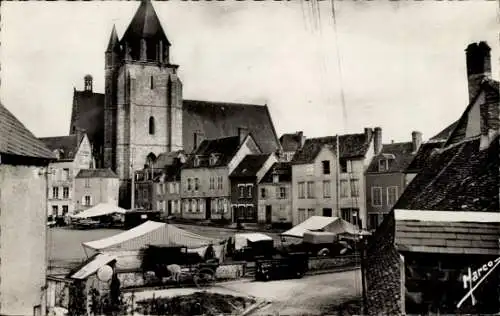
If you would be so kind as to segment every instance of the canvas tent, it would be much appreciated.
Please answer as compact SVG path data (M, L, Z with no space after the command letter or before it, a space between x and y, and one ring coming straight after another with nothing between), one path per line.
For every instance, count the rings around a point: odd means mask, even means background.
M148 221L131 229L110 237L98 240L83 243L84 250L88 250L101 252L120 251L128 251L139 250L149 245L172 245L185 246L192 249L197 249L202 248L210 244L217 244L222 242L222 240L209 238L181 229L173 225L154 221Z
M108 215L119 214L125 214L126 210L115 205L106 203L100 203L100 204L85 210L77 214L71 216L72 219L83 219L102 216Z
M288 230L281 234L281 236L286 237L303 238L304 232L309 231L317 231L330 232L336 234L347 234L356 235L361 233L361 230L354 225L338 217L312 216L312 217Z
M252 243L262 241L270 241L274 240L269 236L261 233L241 233L239 234L235 234L235 250L239 250L246 246L247 246L247 241L249 241Z

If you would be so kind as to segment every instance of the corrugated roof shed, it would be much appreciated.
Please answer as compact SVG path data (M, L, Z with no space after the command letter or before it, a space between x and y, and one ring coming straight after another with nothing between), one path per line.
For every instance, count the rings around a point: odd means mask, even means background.
M183 100L183 145L186 152L192 152L194 143L194 132L199 131L203 132L206 139L215 139L233 136L238 134L238 128L246 128L260 147L264 153L275 153L280 147L280 146L270 114L267 106L263 105L242 104L188 100Z
M380 154L373 158L370 164L367 169L367 173L379 173L379 159L385 159L385 155L393 155L392 157L394 158L389 165L389 169L382 172L385 173L404 172L415 156L415 154L413 151L413 146L412 142L405 142L401 143L384 144Z
M110 169L81 169L77 175L76 178L118 178L118 176Z
M230 177L247 177L256 176L258 171L260 170L269 157L270 154L258 154L254 155L246 155L244 159L240 163L231 174Z
M12 155L55 160L55 155L48 149L46 145L34 136L11 112L0 103L0 153L10 155Z
M339 135L339 140L340 158L356 158L365 156L369 148L372 138L363 133L364 134L355 134ZM329 137L310 138L306 140L303 147L297 152L292 160L292 164L303 164L312 162L320 151L325 145L329 145L334 152L336 149L336 136L327 136Z

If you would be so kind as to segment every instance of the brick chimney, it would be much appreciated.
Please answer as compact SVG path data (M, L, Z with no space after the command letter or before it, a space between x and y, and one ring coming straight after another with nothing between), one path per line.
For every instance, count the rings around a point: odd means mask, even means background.
M480 105L480 126L481 130L480 145L480 150L487 149L491 143L500 132L500 110L498 102L487 102Z
M382 131L381 127L375 127L373 132L374 136L373 138L374 148L374 154L377 155L381 152L382 146Z
M373 130L370 128L364 128L364 132L365 136L368 140L371 140L373 134Z
M241 127L239 127L238 130L238 134L240 141L241 144L245 139L249 132L247 128Z
M300 148L302 148L305 142L306 138L303 134L303 131L300 131L296 132L297 137L300 141Z
M415 153L417 152L422 143L422 133L418 131L413 131L412 134L412 152Z
M482 81L484 77L491 77L491 58L490 53L491 49L486 42L482 41L478 43L473 43L469 44L466 50L466 61L468 82L469 102L470 104L474 98L479 90Z

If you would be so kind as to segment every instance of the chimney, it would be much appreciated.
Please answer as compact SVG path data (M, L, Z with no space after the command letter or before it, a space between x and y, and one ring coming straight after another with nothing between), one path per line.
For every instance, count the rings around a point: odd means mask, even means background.
M93 90L93 77L89 74L84 77L84 91L88 92L92 92Z
M469 103L471 103L479 90L482 81L484 77L491 77L491 58L490 53L491 49L486 42L482 41L483 42L469 44L466 50L466 62L468 82L469 99Z
M374 131L370 128L364 128L364 132L365 136L367 139L367 140L371 140L373 132Z
M374 146L374 154L377 155L379 154L382 148L382 131L381 127L375 127L373 132L374 136L373 138Z
M481 130L480 145L480 150L487 149L491 143L500 132L500 110L498 102L487 102L480 105L480 126Z
M413 131L412 134L412 152L415 153L417 152L422 143L422 133L418 131Z
M241 127L239 128L238 129L238 134L240 141L241 144L245 139L248 134L248 129L246 128Z
M306 138L303 134L303 131L299 131L297 132L296 133L296 134L300 142L300 146L299 149L302 148L305 142Z

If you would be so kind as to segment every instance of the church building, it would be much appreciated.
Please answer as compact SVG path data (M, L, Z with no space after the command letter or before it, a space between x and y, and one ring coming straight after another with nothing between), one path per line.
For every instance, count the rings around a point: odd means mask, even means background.
M244 129L248 130L265 153L272 153L280 151L280 144L267 105L239 104L232 103L188 100L183 99L182 91L183 85L178 72L179 66L171 63L171 44L163 29L158 16L150 0L143 0L121 39L113 26L108 46L105 52L105 89L104 94L92 92L92 76L85 76L85 91L74 91L73 105L70 129L70 134L77 128L85 130L92 144L92 149L98 168L111 168L120 178L120 206L130 208L131 176L134 170L141 169L161 154L181 150L189 154L205 139L214 139L239 135L237 130Z

